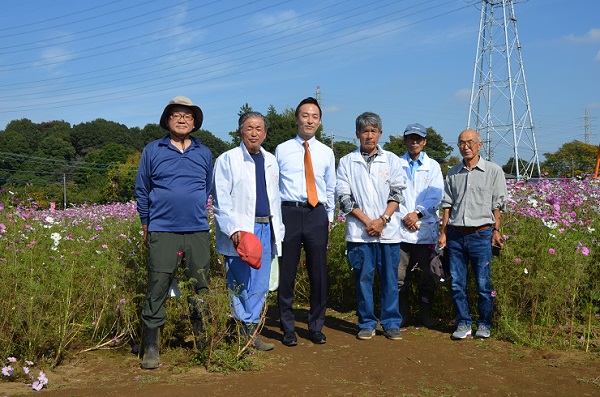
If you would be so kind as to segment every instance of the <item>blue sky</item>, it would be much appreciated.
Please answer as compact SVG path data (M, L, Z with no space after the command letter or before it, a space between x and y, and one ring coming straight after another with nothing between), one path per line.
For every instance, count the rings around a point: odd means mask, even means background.
M203 127L223 140L229 140L228 132L236 128L238 108L246 103L264 113L271 104L279 111L291 107L320 87L324 132L338 140L353 140L355 116L367 110L382 115L384 134L400 134L408 123L418 122L435 129L451 145L466 126L480 18L480 1L467 0L277 1L92 0L84 2L35 0L5 3L0 18L0 130L11 120L25 118L38 122L62 119L74 125L101 117L133 127L157 122L166 103L175 95L186 95L202 107L205 117ZM539 154L556 151L563 143L584 138L584 111L589 108L593 135L590 143L600 143L600 0L529 0L514 4ZM500 155L493 160L502 164L507 160Z

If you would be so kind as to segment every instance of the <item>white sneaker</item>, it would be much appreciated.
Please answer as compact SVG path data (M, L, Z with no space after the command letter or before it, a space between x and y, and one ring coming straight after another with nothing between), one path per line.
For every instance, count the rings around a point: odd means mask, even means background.
M463 325L459 325L456 330L451 336L451 339L456 340L464 339L471 336L472 332L471 326Z
M490 336L490 327L489 327L485 325L479 325L475 335L475 338L489 338Z

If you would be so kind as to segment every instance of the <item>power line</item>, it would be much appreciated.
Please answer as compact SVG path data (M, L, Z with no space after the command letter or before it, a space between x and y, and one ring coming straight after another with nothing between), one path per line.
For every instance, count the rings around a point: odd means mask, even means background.
M171 88L157 88L166 83L165 81L159 81L150 85L145 82L135 83L142 84L144 88L152 88L152 90L141 91L137 88L122 89L102 95L97 95L60 101L54 101L54 105L40 107L46 109L66 107L76 101L78 105L104 102L110 100L129 98L135 96L165 91ZM194 74L187 77L190 83L200 83L237 75L291 61L304 57L304 55L298 55L251 68L247 68L240 71L223 72L249 65L256 64L255 59L223 68L218 62L212 70ZM443 16L473 6L469 3L468 5L452 9L423 19L416 22L411 22L384 30L379 30L370 34L366 34L359 38L342 42L338 44L333 43L311 53L319 53L376 37ZM332 31L326 35L334 37L328 39L325 43L331 43L334 39L339 40L349 36L367 32L371 30L370 26L360 29L353 26ZM261 57L260 61L298 51L296 47L289 48L290 44L286 44L269 50L271 51L280 49L284 50L267 57ZM440 6L436 6L387 20L378 26L392 23L406 17L429 11ZM319 40L320 43L325 42L323 34L316 34L309 38L305 37L291 44L306 46L307 40ZM0 113L6 113L19 110L39 109L34 105L29 104L25 107L4 108ZM190 78L201 78L209 75L203 79L194 81ZM380 19L375 17L369 21L376 21ZM97 99L100 97L110 97L110 99ZM221 75L212 77L210 76L217 73ZM135 94L126 94L136 90ZM352 30L346 33L340 33L347 30Z
M16 160L22 162L27 162L37 164L52 166L58 166L72 168L83 168L102 170L107 170L114 167L124 165L121 163L98 163L78 161L69 161L58 159L41 157L5 152L0 152L0 162L4 160Z

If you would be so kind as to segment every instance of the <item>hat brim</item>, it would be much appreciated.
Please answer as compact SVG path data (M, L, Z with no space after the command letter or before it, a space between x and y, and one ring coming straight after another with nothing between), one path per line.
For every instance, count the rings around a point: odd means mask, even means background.
M165 108L161 116L160 121L160 125L165 131L170 131L168 124L168 119L171 114L171 109L175 106L183 106L191 109L194 117L194 127L191 132L197 131L201 128L203 120L203 113L199 106L194 105L190 106L191 105L177 104L168 104Z

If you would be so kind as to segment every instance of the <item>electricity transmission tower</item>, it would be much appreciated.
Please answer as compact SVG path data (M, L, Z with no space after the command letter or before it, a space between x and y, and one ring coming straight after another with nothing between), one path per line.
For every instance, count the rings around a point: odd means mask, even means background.
M491 160L494 154L512 157L512 173L519 179L541 176L533 121L524 70L520 44L517 29L517 21L514 11L513 0L481 0L481 15L478 42L474 71L467 128L476 130L481 134L485 144L484 149L486 159Z

